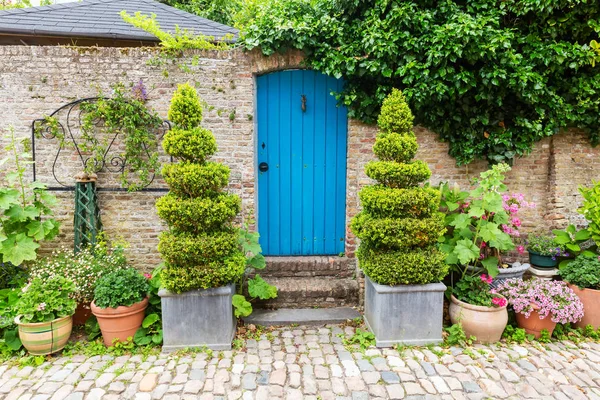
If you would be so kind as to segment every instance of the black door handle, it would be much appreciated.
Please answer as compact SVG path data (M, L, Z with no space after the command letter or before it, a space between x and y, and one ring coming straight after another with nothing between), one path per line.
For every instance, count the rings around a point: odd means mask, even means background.
M265 162L261 162L259 165L259 170L260 172L264 172L268 171L269 167L267 163Z

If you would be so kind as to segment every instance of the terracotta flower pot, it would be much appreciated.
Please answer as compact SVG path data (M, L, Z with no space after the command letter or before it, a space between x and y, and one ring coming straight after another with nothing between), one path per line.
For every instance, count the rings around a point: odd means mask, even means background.
M544 328L549 332L550 336L551 336L556 325L556 323L551 320L551 314L541 320L538 312L534 310L527 319L524 314L516 313L516 320L519 327L525 329L527 334L533 334L537 338L541 338L541 332Z
M54 353L63 349L68 341L71 334L73 324L71 315L46 322L38 323L21 323L17 317L14 322L18 325L19 337L24 347L33 355L45 355Z
M449 308L450 319L453 324L460 323L467 337L474 336L477 343L491 343L499 341L506 326L508 321L508 315L506 307L489 307L472 305L461 301L452 296ZM497 297L503 297L498 294Z
M92 312L97 318L102 334L106 346L112 346L115 339L121 342L125 341L129 338L134 336L135 332L141 327L144 317L144 312L148 305L148 298L129 306L120 306L116 308L101 308L96 306L94 302L90 303Z
M73 316L73 325L77 326L84 325L92 314L90 303L78 303L77 307Z
M588 325L592 325L596 331L600 326L600 290L588 289L580 289L578 286L568 283L568 287L572 289L582 302L584 307L584 317L574 326L584 328Z

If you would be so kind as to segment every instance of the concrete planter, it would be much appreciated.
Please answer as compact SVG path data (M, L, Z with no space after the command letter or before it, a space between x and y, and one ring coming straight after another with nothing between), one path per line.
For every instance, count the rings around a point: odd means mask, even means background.
M179 294L173 294L162 288L158 293L161 298L163 325L163 352L169 352L185 348L198 348L205 347L215 350L229 350L236 331L236 319L233 312L232 298L235 293L235 285L231 284L223 287L191 291Z
M408 345L422 345L442 343L443 300L446 287L443 283L435 283L423 285L410 285L388 286L378 284L365 277L365 321L371 331L375 334L377 347L390 347L398 343Z

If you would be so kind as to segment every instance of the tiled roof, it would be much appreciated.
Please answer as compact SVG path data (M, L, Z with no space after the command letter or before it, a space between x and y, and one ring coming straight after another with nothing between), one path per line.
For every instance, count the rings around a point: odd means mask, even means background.
M83 1L45 6L0 11L0 34L71 37L153 41L159 40L152 35L122 20L120 13L123 9L132 15L138 11L149 16L154 13L162 30L173 32L176 25L191 32L213 37L218 40L229 34L237 36L238 31L233 28L186 12L152 0L83 0Z

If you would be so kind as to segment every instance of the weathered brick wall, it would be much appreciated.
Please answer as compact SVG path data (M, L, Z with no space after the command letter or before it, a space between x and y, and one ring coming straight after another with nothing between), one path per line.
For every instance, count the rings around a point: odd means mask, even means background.
M13 125L20 139L29 137L31 121L49 114L64 104L79 98L96 96L99 89L109 94L111 85L119 82L130 84L142 79L150 90L149 106L166 118L169 101L177 83L191 82L207 104L203 126L214 131L220 150L215 158L232 168L230 190L242 196L244 216L249 216L255 208L254 107L254 76L265 72L302 67L302 55L296 52L265 58L256 53L243 53L238 50L219 52L188 52L183 58L161 65L155 65L156 50L148 49L88 48L0 46L0 129ZM560 227L568 222L585 223L575 212L581 200L577 192L578 185L587 184L598 177L600 169L600 150L591 148L583 134L571 132L541 140L528 157L516 159L507 181L511 191L523 193L538 206L521 214L525 229ZM130 243L129 257L139 268L150 269L159 262L156 246L158 233L165 228L156 215L154 204L161 192L126 193L101 191L99 197L103 223L109 235L120 235ZM375 140L376 128L350 120L348 132L347 190L347 223L360 208L357 193L362 186L371 182L364 173L364 164L373 158L371 147ZM433 133L417 126L416 131L420 147L417 157L428 162L433 172L432 183L443 181L456 182L466 189L471 179L487 168L485 161L458 168L448 153L448 145L439 141ZM71 192L55 192L62 202L56 213L63 224L62 233L55 243L46 244L44 248L49 249L60 243L72 245L72 222L73 196ZM55 187L49 165L56 151L57 141L46 140L37 142L39 180ZM61 161L62 173L68 177L72 175L71 166L76 165L72 151L64 153ZM347 229L346 255L353 257L357 242ZM99 187L116 186L107 175L100 175ZM151 187L164 187L164 182L157 180ZM230 121L230 113L235 110L235 119Z

